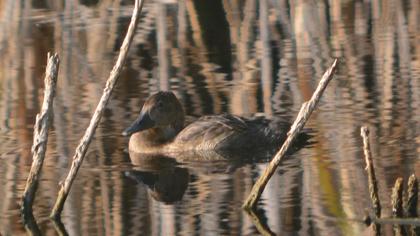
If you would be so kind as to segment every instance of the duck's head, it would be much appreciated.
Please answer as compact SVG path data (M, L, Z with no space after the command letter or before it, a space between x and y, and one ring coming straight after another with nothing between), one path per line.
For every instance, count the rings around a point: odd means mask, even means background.
M184 112L181 104L174 94L169 91L161 91L149 97L145 102L138 117L123 133L124 136L129 136L137 132L155 128L164 130L170 132L178 133L183 127L184 123Z

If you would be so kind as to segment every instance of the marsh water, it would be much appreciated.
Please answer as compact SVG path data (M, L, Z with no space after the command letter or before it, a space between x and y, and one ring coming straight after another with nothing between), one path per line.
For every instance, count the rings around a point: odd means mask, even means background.
M65 205L60 225L54 225L48 217L57 196L59 182L66 176L76 147L98 102L126 31L131 16L133 1L117 0L20 1L0 0L0 236L28 234L20 218L20 200L31 163L31 148L34 122L43 98L43 80L47 52L57 52L61 59L53 119L43 171L34 206L34 216L42 235L54 235L64 233L71 235L257 235L263 231L284 235L367 235L372 232L361 221L367 209L372 214L359 127L366 124L371 130L372 151L384 216L391 216L390 199L391 189L397 176L406 179L413 173L420 177L420 6L419 0L393 1L360 1L210 0L146 1L138 28L126 64ZM182 161L164 157L139 158L127 152L127 139L120 134L137 115L146 97L159 90L173 90L181 101L190 120L209 114L230 113L247 117L256 115L276 120L293 121L302 103L310 97L323 73L335 58L339 58L340 62L337 73L327 89L318 108L306 126L312 136L311 143L287 156L268 184L258 205L257 220L242 210L241 206L270 157L264 156L253 158ZM392 234L392 225L382 227L385 234Z

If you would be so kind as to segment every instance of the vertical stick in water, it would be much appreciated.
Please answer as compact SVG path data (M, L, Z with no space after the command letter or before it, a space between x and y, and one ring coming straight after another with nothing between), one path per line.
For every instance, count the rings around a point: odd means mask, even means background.
M418 216L417 212L418 192L418 181L415 175L413 173L409 178L408 183L407 194L408 192L406 208L407 215L408 217L412 217L414 218Z
M403 198L402 200L403 192L403 180L400 176L396 181L394 186L392 190L392 194L391 198L392 202L392 211L393 217L398 218L402 218L403 216ZM394 224L394 229L395 235L406 235L403 226L399 224Z
M407 217L411 218L415 218L418 217L417 209L418 197L418 181L415 175L414 174L409 177L407 191L408 197L407 195L407 200L406 207ZM420 235L420 227L412 226L410 228L410 234L413 235Z
M87 150L103 113L120 74L126 59L130 45L134 36L135 30L139 20L141 11L144 1L145 0L136 0L130 24L124 40L117 60L109 76L101 98L91 119L90 123L76 150L70 170L66 178L62 184L55 204L50 216L53 218L58 218L61 213L65 201L70 190L72 184L82 163Z
M57 54L52 55L48 52L47 63L44 82L45 84L44 97L42 105L41 112L37 114L34 129L34 136L32 148L33 159L30 172L26 184L22 199L22 211L31 211L33 202L35 195L39 178L41 171L47 146L48 136L48 131L51 123L53 99L54 99L59 67L59 58Z
M366 165L366 170L368 174L369 190L371 199L375 214L376 218L380 218L381 216L381 207L378 193L378 189L373 162L370 148L369 135L369 131L367 127L363 126L361 129L361 135L363 139L363 147ZM378 224L374 224L373 229L376 235L380 235L380 225Z

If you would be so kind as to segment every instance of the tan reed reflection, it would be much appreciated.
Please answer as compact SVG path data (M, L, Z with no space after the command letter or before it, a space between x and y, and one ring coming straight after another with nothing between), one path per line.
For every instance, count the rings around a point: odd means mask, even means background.
M397 176L414 172L420 176L419 148L420 86L420 4L417 0L399 1L332 1L327 4L318 1L254 0L232 0L214 1L212 10L202 1L147 1L128 63L117 90L92 144L79 180L69 198L62 221L69 235L95 234L99 235L162 234L163 228L180 235L214 233L239 235L257 232L247 215L238 209L249 192L256 177L263 169L263 164L247 164L231 172L217 173L195 166L190 173L193 177L181 201L169 206L159 203L149 196L144 185L134 185L124 174L128 157L123 151L127 141L118 135L138 111L145 97L159 89L172 89L178 95L190 116L227 112L243 115L262 113L268 117L293 119L302 102L311 94L318 79L333 57L340 57L342 65L324 97L324 101L310 123L315 144L296 153L294 159L274 176L263 198L262 208L268 225L274 233L327 234L357 235L363 233L365 226L346 220L358 218L369 203L366 181L361 160L359 129L362 123L371 126L372 148L382 202L389 202L388 192ZM0 179L0 231L1 235L20 234L25 232L15 211L29 167L32 127L42 93L43 62L48 49L56 51L63 57L56 99L54 122L38 196L34 206L34 215L42 230L52 232L47 216L72 153L101 94L102 87L131 14L130 1L111 0L91 1L25 1L0 1ZM393 229L385 227L385 234Z

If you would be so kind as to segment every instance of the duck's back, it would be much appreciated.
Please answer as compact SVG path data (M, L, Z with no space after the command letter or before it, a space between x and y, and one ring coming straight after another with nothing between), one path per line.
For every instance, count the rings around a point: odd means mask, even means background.
M261 117L249 119L227 114L222 115L205 116L187 126L179 133L174 141L173 145L184 150L215 150L220 151L239 150L252 150L269 147L276 148L283 142L286 136L287 129L286 124L273 129L272 125L269 120Z

